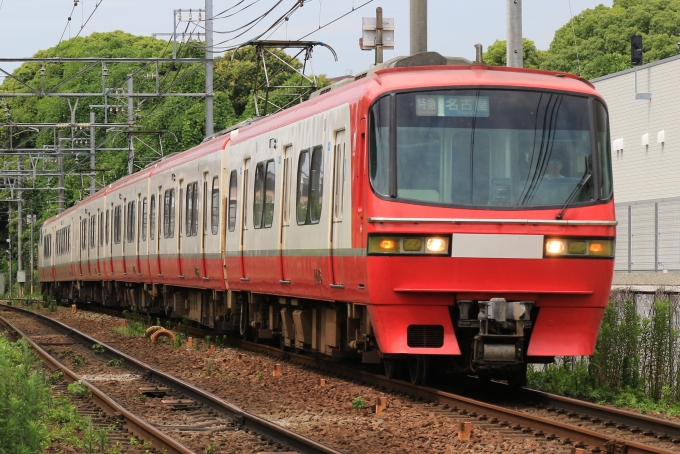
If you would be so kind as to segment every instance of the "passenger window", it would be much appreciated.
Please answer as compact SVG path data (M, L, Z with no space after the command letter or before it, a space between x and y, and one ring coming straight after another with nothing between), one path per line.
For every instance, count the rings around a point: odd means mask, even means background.
M199 202L199 196L198 183L194 181L193 186L193 199L192 220L191 227L192 236L196 236L198 233L199 211L198 208Z
M156 212L155 195L151 195L150 205L149 234L150 240L154 240L155 238L156 216Z
M298 225L303 225L308 223L307 219L308 203L309 179L309 151L304 151L300 153L298 168L297 191L297 221Z
M100 211L99 216L99 245L103 247L104 241L104 221L103 223L104 213Z
M309 151L303 151L300 155L298 171L297 202L297 221L298 225L312 224L317 224L320 220L323 198L323 146L316 146L311 152L311 166L310 164Z
M212 184L211 203L211 233L214 235L218 233L219 217L219 179L217 176L213 178Z
M265 170L264 163L258 163L256 167L254 182L253 214L253 223L255 228L258 229L262 227L263 197L264 175Z
M146 241L147 233L147 199L145 196L142 201L142 218L141 220L142 224L141 231L141 235L142 241Z
M128 207L127 218L127 243L133 242L135 238L135 234L136 226L135 224L136 220L136 201L131 201L133 202L128 202L127 209Z
M115 207L114 214L114 224L113 228L114 242L116 244L120 244L121 240L122 221L121 217L122 207L123 206L119 205Z
M92 215L90 218L90 248L93 249L96 245L96 215Z
M186 225L185 232L188 237L192 236L192 225L193 207L193 203L194 183L187 184L186 192L185 213Z
M105 242L107 246L109 243L109 235L110 231L109 226L109 209L106 210L105 219Z
M81 221L81 250L85 250L86 248L87 222L87 218Z
M234 231L236 222L237 210L237 174L236 170L232 171L230 176L229 193L228 218L228 231Z
M164 238L170 238L174 237L175 223L175 192L174 188L165 191L164 208Z
M263 215L264 219L264 227L269 228L272 226L274 214L275 188L275 164L274 160L267 161L266 170L264 196L264 211Z
M283 214L283 221L286 225L289 223L290 211L289 213L290 203L290 191L291 159L289 156L284 159L283 170L283 202L282 206ZM291 146L287 147L287 153L283 154L289 155Z

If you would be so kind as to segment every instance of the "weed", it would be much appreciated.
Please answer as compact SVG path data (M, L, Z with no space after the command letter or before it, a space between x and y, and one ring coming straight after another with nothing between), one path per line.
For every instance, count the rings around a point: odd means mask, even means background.
M184 316L181 323L182 325L182 333L185 338L188 338L190 322L188 316Z
M213 444L209 445L206 449L205 453L208 454L214 454L215 452L216 446L213 442Z
M68 357L72 355L73 353L73 351L69 349L65 349L58 354L59 359L63 359Z
M89 363L88 359L80 355L76 355L73 359L73 363L75 368L79 368Z
M68 385L67 390L72 394L79 397L88 397L90 394L90 390L82 381L78 380L78 381L72 383Z
M136 396L132 399L139 401L141 403L142 403L146 402L147 398L147 396L143 394L142 395Z
M119 358L120 359L112 359L107 362L106 365L110 367L115 367L120 366L123 364L123 360Z
M364 398L362 396L358 396L352 400L352 406L355 410L359 411L365 408L366 408L366 402Z
M108 448L110 449L105 453L110 454L122 454L123 447L121 443L120 442L116 442L112 448Z
M55 301L51 301L49 304L48 308L49 312L56 312L57 310L57 305Z
M176 335L175 338L176 339L171 340L172 346L173 348L177 349L182 347L182 340L180 335Z
M255 376L259 379L263 379L264 377L264 376L261 372L257 371L255 374Z
M109 434L107 430L103 428L101 428L96 431L95 436L96 440L96 444L100 452L105 452L107 444L109 443Z
M207 376L211 376L212 374L212 362L213 362L212 358L208 358L206 361L206 374Z
M131 437L129 441L129 444L132 446L139 446L140 444L138 440L134 437Z
M116 332L124 336L129 337L142 337L146 334L146 330L141 322L128 320L126 323L126 326L120 327L112 327L111 329Z
M229 375L225 374L223 378L224 378L225 381L230 380L230 379Z
M103 354L107 351L106 350L101 344L96 343L92 345L92 349L95 354Z
M64 372L60 370L58 370L49 376L49 378L50 382L54 382L58 381L64 376Z
M210 335L206 335L208 336L205 336L206 348L207 350L210 346L211 337Z

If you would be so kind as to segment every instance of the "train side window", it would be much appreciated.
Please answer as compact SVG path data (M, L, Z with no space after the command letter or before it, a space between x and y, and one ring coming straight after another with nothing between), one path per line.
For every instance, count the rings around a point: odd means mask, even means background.
M334 219L342 219L343 196L344 192L345 168L345 143L339 143L335 145L336 150L335 161L334 192L333 204L334 204Z
M188 237L192 236L193 203L194 185L193 183L188 183L186 190L186 204L185 209L186 229L185 227L186 236Z
M214 236L218 233L219 219L219 177L215 176L212 181L211 204L211 232Z
M128 208L126 220L127 220L127 227L126 231L127 241L129 243L133 242L135 238L136 207L136 203L136 201L128 202L127 208Z
M109 235L110 231L109 226L109 209L106 210L105 219L105 242L107 246L109 243Z
M283 215L283 222L288 225L290 214L289 215L290 198L290 178L291 168L290 170L291 162L291 158L289 157L284 158L283 171L283 201L282 205ZM290 145L287 149L287 153L283 153L286 155L290 154Z
M96 245L96 223L97 217L96 215L92 215L90 219L90 248L93 249Z
M274 215L275 187L275 164L274 160L267 161L264 185L264 211L263 215L265 228L269 228L272 226Z
M150 200L149 229L149 236L150 240L154 240L155 238L156 216L156 212L155 195L152 195Z
M121 217L121 213L122 209L120 204L114 208L113 225L113 242L116 244L120 244L121 240L122 221Z
M87 218L86 218L81 221L80 237L81 243L81 250L85 250L86 249L87 241Z
M297 221L298 225L303 225L308 223L307 218L309 193L308 195L309 187L309 151L305 150L300 153L298 167L297 190L297 198L296 202L297 206Z
M198 183L194 181L193 186L193 207L192 212L191 235L193 236L198 236L199 210L199 190Z
M164 238L174 238L175 222L175 192L174 188L165 191L164 208Z
M297 197L297 225L315 224L319 223L322 209L323 195L323 146L316 146L310 151L306 150L301 152L298 170Z
M66 229L66 251L67 253L70 252L71 238L71 228L70 224Z
M257 164L255 172L254 185L253 210L253 220L254 228L258 229L262 227L263 199L265 167L263 162Z
M104 242L104 222L103 224L104 213L100 211L99 216L99 233L98 231L99 239L99 246L103 246Z
M148 204L147 197L144 197L142 201L142 209L141 220L142 224L141 231L141 237L142 241L146 241L147 235L147 218Z
M236 170L233 170L230 175L229 192L228 219L228 230L231 232L235 230L237 211L237 174Z

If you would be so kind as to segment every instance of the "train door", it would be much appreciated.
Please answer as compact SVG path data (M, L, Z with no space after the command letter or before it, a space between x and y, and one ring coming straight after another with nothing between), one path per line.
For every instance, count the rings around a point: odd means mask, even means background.
M282 197L279 239L279 249L280 283L285 284L289 284L290 280L288 275L287 260L285 253L286 245L286 240L289 232L290 218L290 188L292 160L291 156L292 148L292 144L284 147L282 159L283 159Z
M240 250L240 258L241 280L248 280L248 275L246 267L246 261L245 257L247 253L245 245L246 245L247 229L248 231L247 223L248 201L249 171L251 160L249 158L244 161L243 172L242 200L241 211L241 227Z
M201 201L202 219L200 247L201 260L200 261L200 273L203 278L207 277L205 248L208 238L209 220L208 189L208 172L203 172L203 191Z
M178 197L176 202L178 215L177 242L176 261L177 265L178 275L180 278L184 278L184 273L183 273L181 256L182 250L182 237L184 233L183 228L183 215L182 217L183 210L182 210L184 198L184 187L183 189L184 180L180 178L179 183L179 188Z
M342 264L342 246L341 242L342 234L342 217L345 174L345 130L340 130L335 133L335 143L333 148L332 173L331 213L330 236L331 288L343 288L344 276Z

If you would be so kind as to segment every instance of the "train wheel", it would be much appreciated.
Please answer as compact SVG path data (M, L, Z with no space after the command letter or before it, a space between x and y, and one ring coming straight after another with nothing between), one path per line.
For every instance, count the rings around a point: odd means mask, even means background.
M413 385L420 385L423 381L425 366L425 361L423 355L411 355L408 361L408 365L410 381Z
M392 359L386 359L383 361L385 376L390 379L398 378L400 374L402 365L401 361Z

